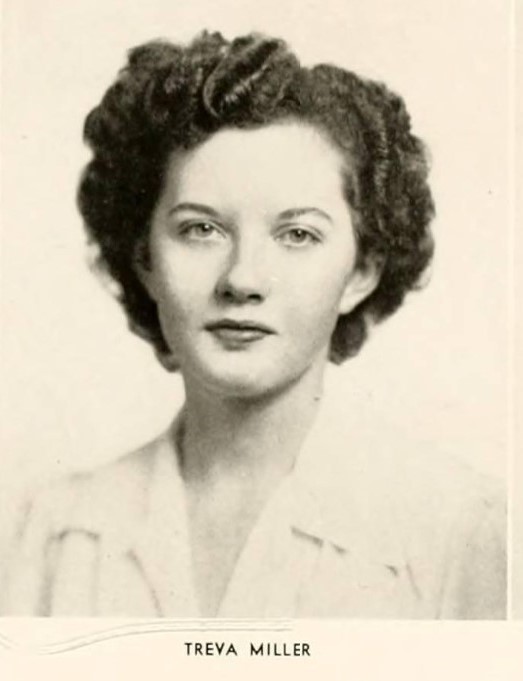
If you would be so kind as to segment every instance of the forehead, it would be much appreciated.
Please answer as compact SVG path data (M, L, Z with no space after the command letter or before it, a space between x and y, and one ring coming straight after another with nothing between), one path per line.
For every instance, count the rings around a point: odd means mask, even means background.
M342 193L344 160L341 154L322 132L309 125L294 122L275 124L251 130L231 129L221 130L193 150L172 155L166 173L164 192L170 200L204 201L213 204L228 204L258 206L267 208L314 203L331 203L345 204Z

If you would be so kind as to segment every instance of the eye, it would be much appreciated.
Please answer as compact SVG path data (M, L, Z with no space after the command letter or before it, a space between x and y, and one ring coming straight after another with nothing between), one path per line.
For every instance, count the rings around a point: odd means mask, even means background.
M206 220L199 220L197 221L192 221L187 223L183 223L180 225L179 232L183 237L189 240L202 241L219 240L225 237L222 230L218 226L211 222Z
M293 247L302 247L322 242L320 236L308 228L293 226L295 227L289 227L283 230L278 236L278 240L286 246Z

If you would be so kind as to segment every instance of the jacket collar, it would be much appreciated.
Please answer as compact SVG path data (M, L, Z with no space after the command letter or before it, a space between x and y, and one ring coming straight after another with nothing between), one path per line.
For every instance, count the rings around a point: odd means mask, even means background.
M384 565L399 567L406 563L396 507L393 463L386 441L375 429L375 421L365 422L346 411L346 407L325 396L320 410L301 451L293 475L294 479L295 501L293 511L293 523L296 528L319 539L329 541L341 548Z
M397 475L387 438L376 432L374 419L366 422L346 414L342 406L325 397L292 472L277 493L285 496L286 517L294 529L378 563L399 568L406 562L395 497ZM166 526L177 527L177 532L187 532L179 520L186 517L183 505L183 487L175 444L179 416L171 428L152 444L155 460L149 495L151 505L146 531L153 542L155 533Z
M406 561L394 494L398 475L386 436L376 432L375 421L366 423L329 399L325 397L292 472L277 493L285 496L286 519L295 530L334 544L340 548L378 563L400 568ZM178 416L173 425L161 436L141 449L97 472L84 478L83 493L66 523L68 528L75 527L109 537L113 550L136 550L146 554L149 547L156 554L164 552L163 559L168 563L175 557L169 554L170 546L187 544L183 487L174 437L179 421ZM179 541L173 542L173 533L179 535Z

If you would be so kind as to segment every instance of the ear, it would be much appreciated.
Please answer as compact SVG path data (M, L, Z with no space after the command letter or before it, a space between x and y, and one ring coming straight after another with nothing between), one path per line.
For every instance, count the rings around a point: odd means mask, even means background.
M367 262L355 267L349 276L340 300L339 307L339 314L344 315L349 313L375 290L378 286L383 268L383 263L379 263L374 259L369 259Z
M155 300L155 291L153 271L148 245L145 239L142 239L138 241L134 250L132 263L134 271L139 280L153 300Z

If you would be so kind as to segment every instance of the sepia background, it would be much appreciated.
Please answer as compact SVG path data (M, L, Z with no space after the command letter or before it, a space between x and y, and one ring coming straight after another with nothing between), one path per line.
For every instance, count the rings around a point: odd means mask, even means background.
M384 82L404 96L412 116L414 131L428 143L433 157L431 181L438 211L434 226L437 248L430 284L423 292L412 294L399 314L377 329L360 357L329 373L329 386L350 408L367 408L413 435L422 447L454 453L484 472L505 479L509 438L510 239L509 164L511 149L509 130L509 4L495 0L336 0L318 1L194 0L146 2L75 0L3 0L3 152L1 268L1 340L2 410L0 476L0 549L8 539L18 503L27 489L51 477L113 458L151 438L168 424L182 399L180 380L161 369L148 346L128 332L122 312L88 269L85 239L75 204L76 184L88 154L81 142L82 121L114 78L130 47L158 36L185 41L204 28L221 31L229 38L255 29L285 38L305 63L332 62Z

